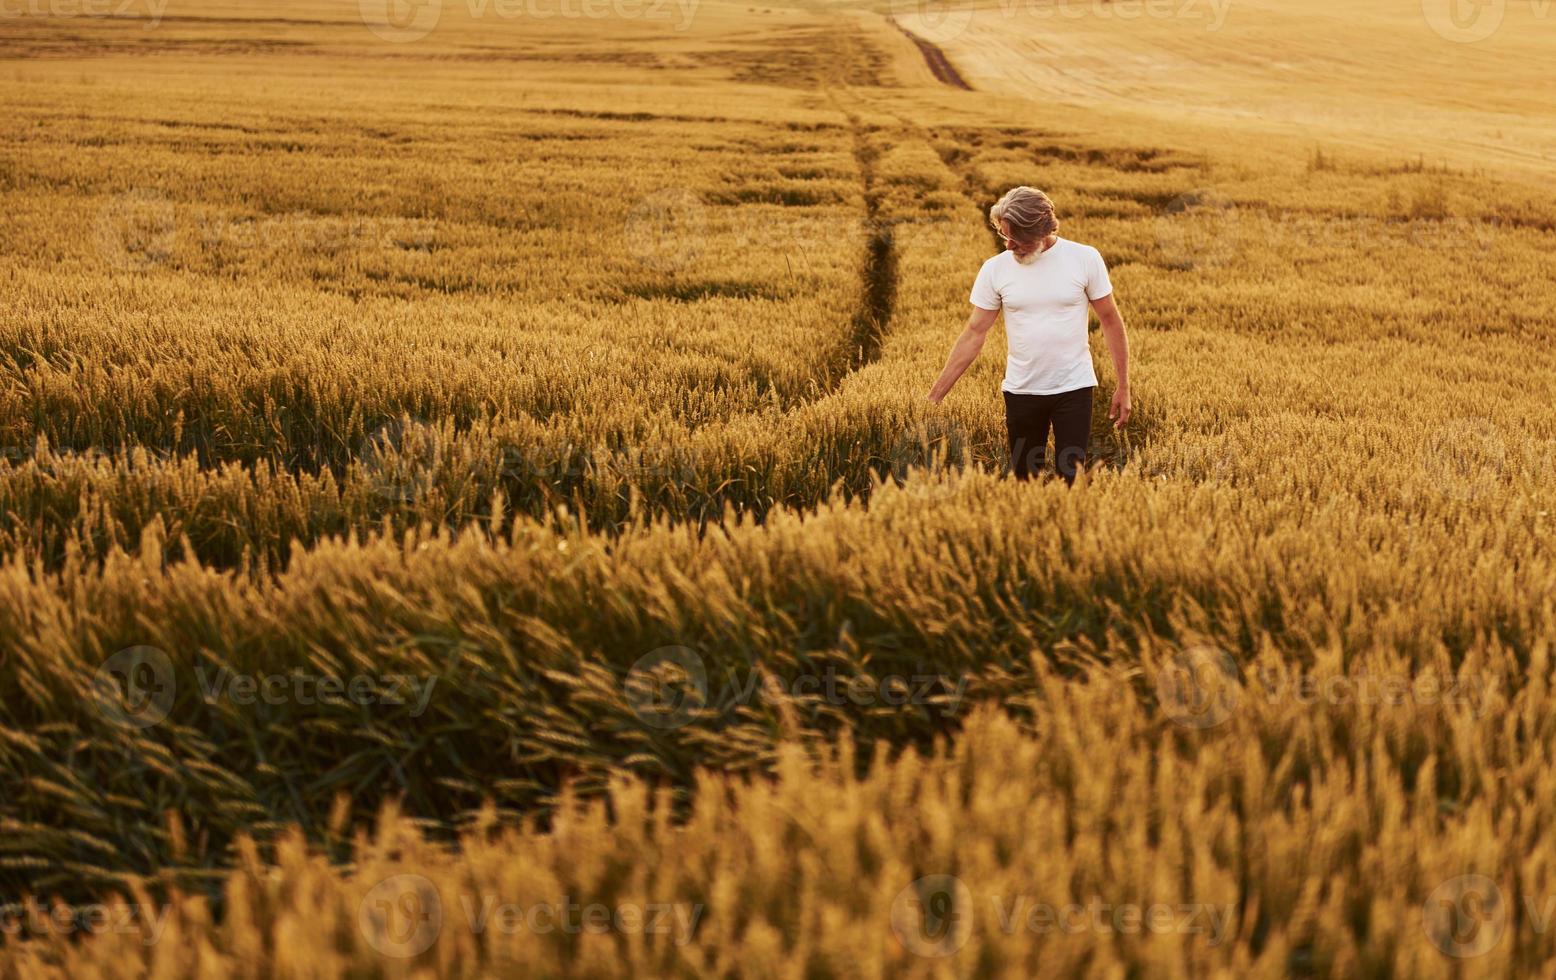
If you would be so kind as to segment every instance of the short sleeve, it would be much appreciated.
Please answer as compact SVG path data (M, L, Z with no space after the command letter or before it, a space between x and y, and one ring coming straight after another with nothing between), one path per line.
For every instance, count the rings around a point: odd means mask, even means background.
M1090 248L1087 277L1086 294L1091 301L1096 301L1106 297L1112 293L1113 289L1106 265L1099 251Z
M969 299L973 305L985 310L998 310L1002 308L1001 298L993 281L992 262L986 261L981 267L973 285Z

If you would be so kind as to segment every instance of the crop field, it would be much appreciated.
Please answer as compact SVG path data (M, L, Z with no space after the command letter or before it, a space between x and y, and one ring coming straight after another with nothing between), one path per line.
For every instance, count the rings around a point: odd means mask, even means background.
M1458 2L1454 0L1320 0L1295 5L1272 0L1181 0L1108 4L1093 9L1075 0L949 0L917 9L903 3L899 21L936 40L973 86L981 90L1026 93L1042 103L1082 110L1059 116L1106 127L1180 134L1250 162L1262 151L1306 154L1315 145L1361 149L1396 164L1411 161L1479 172L1514 173L1541 184L1556 165L1556 114L1546 70L1556 29L1556 6L1537 0Z
M937 4L632 0L0 0L0 978L273 976L976 977L1527 976L1556 963L1556 410L1556 196L1548 180L1556 155L1556 15L1541 3L1275 2ZM1087 471L1075 484L1008 479L1000 392L1003 328L944 404L925 400L963 321L978 265L1001 249L985 215L1004 189L1023 183L1049 192L1069 237L1102 250L1130 333L1134 415L1121 431L1096 412ZM1116 379L1101 336L1092 337L1101 408Z

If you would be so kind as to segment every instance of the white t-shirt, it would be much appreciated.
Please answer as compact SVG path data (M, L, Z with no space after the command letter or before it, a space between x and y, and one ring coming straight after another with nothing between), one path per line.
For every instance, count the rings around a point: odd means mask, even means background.
M1055 394L1097 385L1088 344L1088 302L1110 296L1112 289L1106 266L1098 250L1060 237L1053 246L1024 265L1008 250L985 261L971 290L970 303L985 310L1004 310L1008 349L1007 368L1003 391L1025 394Z

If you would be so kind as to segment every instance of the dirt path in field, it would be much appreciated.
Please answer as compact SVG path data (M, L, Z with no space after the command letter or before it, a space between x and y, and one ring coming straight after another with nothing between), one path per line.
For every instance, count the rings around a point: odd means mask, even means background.
M892 108L880 105L869 89L848 82L860 72L858 38L851 31L838 31L837 59L828 74L817 81L828 102L846 119L852 138L852 150L861 185L864 207L863 224L866 234L860 301L852 322L848 359L826 390L833 393L849 376L879 359L896 307L899 259L893 224L905 218L884 205L877 164L880 130L861 113L879 112L900 121L900 135L923 141L938 154L951 173L962 179L971 192L977 183L966 167L958 167L925 129ZM917 44L940 81L952 87L971 90L935 46L916 37L892 19L894 25ZM879 86L881 79L872 77L871 86ZM975 190L970 200L980 200Z
M988 220L984 202L991 204L998 195L994 189L986 185L966 163L942 143L925 134L924 138L949 170L963 181L963 194L973 203L980 225ZM998 231L990 225L988 229L996 253L1004 250L1005 244Z
M859 100L847 80L850 73L858 67L858 49L848 41L853 35L845 30L838 33L837 59L832 68L837 74L819 80L826 98L846 120L851 133L852 151L861 184L864 205L863 226L866 236L859 305L853 319L849 346L851 355L831 387L834 391L848 376L880 358L883 342L894 313L897 285L897 255L889 216L882 213L875 162L877 151L868 138L870 125L846 103Z
M880 149L871 139L874 128L858 111L866 107L899 120L904 135L910 134L935 150L949 170L964 181L975 203L979 200L973 175L963 167L957 167L925 129L891 108L882 106L867 91L846 82L846 72L821 84L829 101L845 117L852 132L852 148L863 191L867 239L860 305L854 317L851 346L853 355L845 371L835 380L834 389L848 376L880 358L882 346L895 311L899 260L893 232L894 216L883 209L876 164ZM937 47L917 37L892 18L887 19L918 46L938 80L951 87L971 90ZM838 65L854 62L859 52L845 40L838 49ZM852 39L852 33L839 31L840 39Z
M947 86L971 92L972 88L960 74L941 49L936 45L914 34L894 18L887 19L916 45L922 54L935 78Z
M897 281L897 258L890 224L881 216L879 195L875 187L874 152L866 140L863 122L855 115L847 113L853 132L853 150L863 185L865 208L865 227L868 239L863 281L864 289L860 308L854 320L854 342L857 353L851 371L879 359L885 332L893 315Z
M964 196L973 204L980 225L986 218L985 203L991 203L996 195L994 189L987 186L956 152L911 118L871 97L856 92L873 109L897 119L904 130L923 142L933 150L946 168L962 182ZM1004 244L997 231L990 226L989 230L996 252L1003 250Z

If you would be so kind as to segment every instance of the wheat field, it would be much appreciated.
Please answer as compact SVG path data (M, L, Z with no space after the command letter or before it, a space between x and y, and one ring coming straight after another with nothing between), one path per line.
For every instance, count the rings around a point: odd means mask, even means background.
M1491 3L1495 26L1417 3L911 4L664 2L17 0L0 10L0 720L0 977L411 976L1157 977L1549 975L1556 957L1556 776L1552 776L1556 465L1553 135L1548 73L1556 26L1541 3ZM1119 431L1098 411L1083 478L1020 484L1005 477L1000 334L944 404L927 404L980 263L1000 249L983 216L1004 188L1044 187L1072 236L1105 255L1130 332L1135 416ZM1100 335L1091 349L1104 397L1115 377Z

